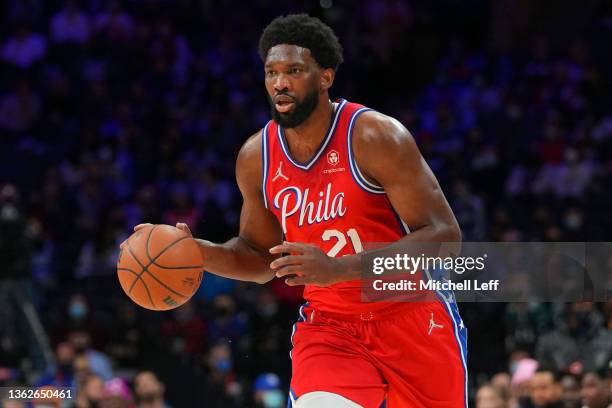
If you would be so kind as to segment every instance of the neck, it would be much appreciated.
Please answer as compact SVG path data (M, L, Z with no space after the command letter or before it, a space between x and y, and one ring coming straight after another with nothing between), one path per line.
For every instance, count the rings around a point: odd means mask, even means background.
M319 98L319 103L308 119L298 126L293 128L284 129L284 133L288 143L290 152L294 158L302 162L307 161L323 141L331 123L333 112L333 105L329 99L327 92Z

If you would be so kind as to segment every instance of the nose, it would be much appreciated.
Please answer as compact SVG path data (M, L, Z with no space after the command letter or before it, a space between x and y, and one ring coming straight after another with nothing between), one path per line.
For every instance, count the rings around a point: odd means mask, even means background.
M290 90L290 86L291 86L288 76L282 73L279 73L276 78L274 82L274 89L278 92L286 90Z

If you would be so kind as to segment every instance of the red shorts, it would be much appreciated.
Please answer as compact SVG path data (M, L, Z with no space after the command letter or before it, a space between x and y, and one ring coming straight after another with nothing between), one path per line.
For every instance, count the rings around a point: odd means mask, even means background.
M291 401L308 392L324 391L338 394L367 408L379 408L386 400L386 408L456 408L467 407L467 349L466 344L467 332L460 317L455 303L443 302L399 303L378 315L344 316L317 311L305 304L300 310L300 320L294 325L292 359Z

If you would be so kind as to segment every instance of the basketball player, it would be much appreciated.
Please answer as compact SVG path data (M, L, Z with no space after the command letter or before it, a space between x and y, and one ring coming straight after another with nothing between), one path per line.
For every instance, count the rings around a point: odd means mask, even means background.
M305 285L304 297L306 302L299 312L299 319L293 329L292 372L289 405L298 408L354 407L377 408L386 402L388 408L454 408L466 406L466 332L452 298L441 294L440 301L425 303L361 303L360 298L360 257L364 242L390 242L400 251L408 242L455 242L461 240L458 225L436 179L420 154L411 135L396 119L342 99L332 103L328 93L342 59L342 48L332 30L318 19L302 14L276 18L265 29L260 39L259 52L264 62L265 82L273 119L246 141L237 158L236 176L243 199L239 236L221 245L199 239L206 270L224 277L266 283L275 277L285 279L287 286ZM180 229L190 231L185 224L177 224Z

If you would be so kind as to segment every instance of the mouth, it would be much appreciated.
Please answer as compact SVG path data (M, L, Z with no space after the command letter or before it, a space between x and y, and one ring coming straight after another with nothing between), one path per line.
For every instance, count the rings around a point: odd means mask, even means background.
M294 108L295 104L295 102L293 98L287 95L279 95L274 98L275 107L278 112L283 113L284 113L288 112Z

